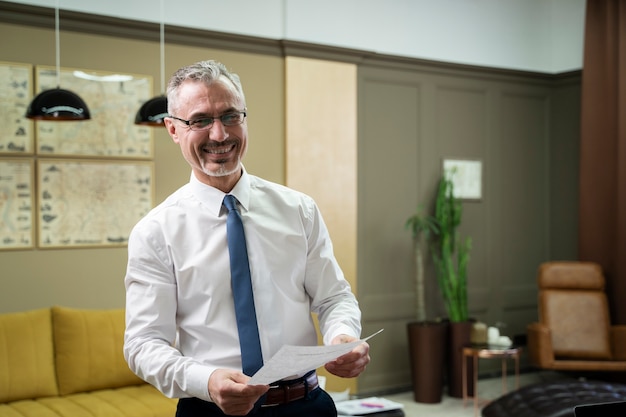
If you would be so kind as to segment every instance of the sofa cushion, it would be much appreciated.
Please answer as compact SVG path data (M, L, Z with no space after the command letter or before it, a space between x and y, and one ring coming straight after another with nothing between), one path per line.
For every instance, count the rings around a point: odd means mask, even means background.
M38 397L53 396L58 394L54 370L53 340L51 326L50 309L39 309L26 312L0 314L0 403Z
M7 404L0 404L0 417L138 417L171 417L175 415L177 400L168 398L148 384L108 390L101 390L88 393L79 393L61 397L52 397L20 401Z
M83 310L57 306L52 308L52 320L54 333L55 355L59 393L62 395L95 390L141 384L143 381L130 371L123 357L123 342L125 323L125 314L124 309L101 310Z

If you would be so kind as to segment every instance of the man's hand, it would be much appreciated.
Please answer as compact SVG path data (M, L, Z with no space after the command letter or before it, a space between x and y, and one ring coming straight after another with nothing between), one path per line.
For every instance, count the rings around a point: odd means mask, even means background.
M269 386L265 385L247 385L247 381L251 378L240 372L223 369L219 369L213 372L208 382L208 389L212 400L225 414L234 416L247 415L253 408L255 403L263 394L269 390Z
M325 364L325 369L332 374L346 378L356 377L365 370L370 361L369 350L369 343L363 342L357 346L350 352L341 356L334 360ZM339 335L332 340L331 344L350 343L358 340L357 338L346 335Z

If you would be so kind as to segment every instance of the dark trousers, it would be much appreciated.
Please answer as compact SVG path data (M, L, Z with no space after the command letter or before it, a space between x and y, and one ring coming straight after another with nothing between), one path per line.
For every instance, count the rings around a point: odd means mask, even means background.
M317 388L308 394L305 398L280 405L265 407L261 407L253 411L248 415L258 417L336 417L337 413L335 405L331 397L321 388ZM176 417L220 417L227 416L214 403L205 401L195 398L185 398L179 400L177 408Z

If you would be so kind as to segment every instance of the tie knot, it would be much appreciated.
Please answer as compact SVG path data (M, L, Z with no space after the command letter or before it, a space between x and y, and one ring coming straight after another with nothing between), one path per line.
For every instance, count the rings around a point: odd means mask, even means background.
M232 210L236 211L236 200L234 196L229 194L225 196L223 202L224 206L228 209L229 212L234 211Z

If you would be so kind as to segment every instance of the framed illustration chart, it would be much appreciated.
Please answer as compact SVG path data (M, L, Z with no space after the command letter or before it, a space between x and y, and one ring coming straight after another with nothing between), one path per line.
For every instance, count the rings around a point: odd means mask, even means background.
M126 246L132 226L152 208L154 196L153 171L153 163L148 161L114 161L109 162L82 160L39 159L37 164L38 206L38 247L49 248L88 246Z
M0 249L21 249L33 247L34 221L33 211L34 205L34 189L33 185L34 179L33 161L29 159L11 158L0 158Z
M30 154L34 153L34 145L33 122L25 117L28 105L32 98L32 73L33 69L32 65L6 62L0 62L0 154L8 154L13 155Z

